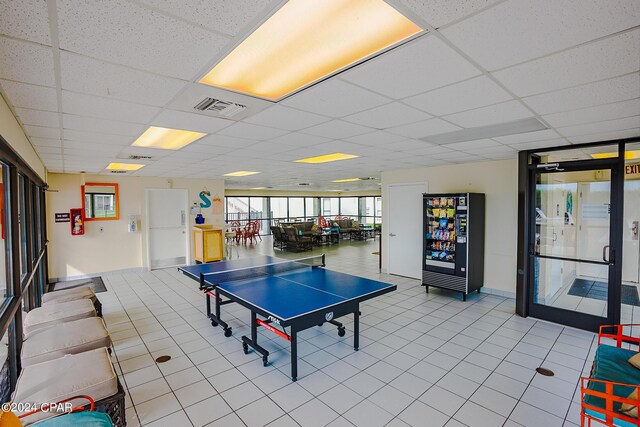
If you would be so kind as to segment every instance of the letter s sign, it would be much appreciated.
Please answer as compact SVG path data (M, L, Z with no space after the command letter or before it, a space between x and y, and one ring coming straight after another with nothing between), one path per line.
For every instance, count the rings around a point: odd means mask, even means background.
M211 201L208 196L210 196L210 192L208 191L203 191L201 192L200 192L199 196L202 201L200 204L201 209L202 208L208 208L212 205Z

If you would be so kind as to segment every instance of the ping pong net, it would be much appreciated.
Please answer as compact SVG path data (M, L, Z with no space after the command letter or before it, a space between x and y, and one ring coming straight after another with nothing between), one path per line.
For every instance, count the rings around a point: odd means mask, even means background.
M211 289L220 283L250 279L273 275L281 274L297 270L308 269L315 267L325 266L325 254L291 260L285 260L259 265L217 272L205 273L200 273L200 289Z

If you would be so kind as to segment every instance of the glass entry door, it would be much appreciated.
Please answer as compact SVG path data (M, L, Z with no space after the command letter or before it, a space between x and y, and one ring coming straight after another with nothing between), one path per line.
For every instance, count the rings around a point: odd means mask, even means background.
M613 195L617 177L612 168L594 169L584 165L563 166L560 162L548 167L540 166L532 170L532 195L536 200L531 200L535 216L535 230L531 230L533 246L529 252L531 261L530 282L529 312L532 316L584 329L595 330L598 325L613 321L616 295L620 291L615 287L616 265L614 234L617 204Z

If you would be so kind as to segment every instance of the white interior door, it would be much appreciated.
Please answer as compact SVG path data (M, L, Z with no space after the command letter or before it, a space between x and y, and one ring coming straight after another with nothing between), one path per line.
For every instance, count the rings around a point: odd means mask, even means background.
M608 209L610 202L610 181L604 182L580 182L578 188L579 194L578 203L579 215L577 243L578 247L578 258L583 259L601 260L605 247L609 245L609 238L610 216ZM608 277L608 267L601 265L582 263L578 267L578 276L600 280L606 282Z
M393 184L388 186L388 200L384 203L389 203L387 227L388 245L388 257L389 273L418 279L422 278L423 224L423 193L427 192L427 183L416 183L412 184Z
M187 189L148 189L146 192L148 227L147 231L149 267L153 269L187 264L188 260L187 210L188 200Z

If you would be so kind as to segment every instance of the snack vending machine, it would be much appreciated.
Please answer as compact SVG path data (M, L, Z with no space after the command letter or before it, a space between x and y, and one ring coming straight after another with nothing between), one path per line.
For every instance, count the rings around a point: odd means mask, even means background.
M423 194L423 248L423 262L422 285L428 290L430 286L462 292L465 302L467 294L475 291L480 292L484 279L484 227L485 195L477 193L459 193L455 194Z

